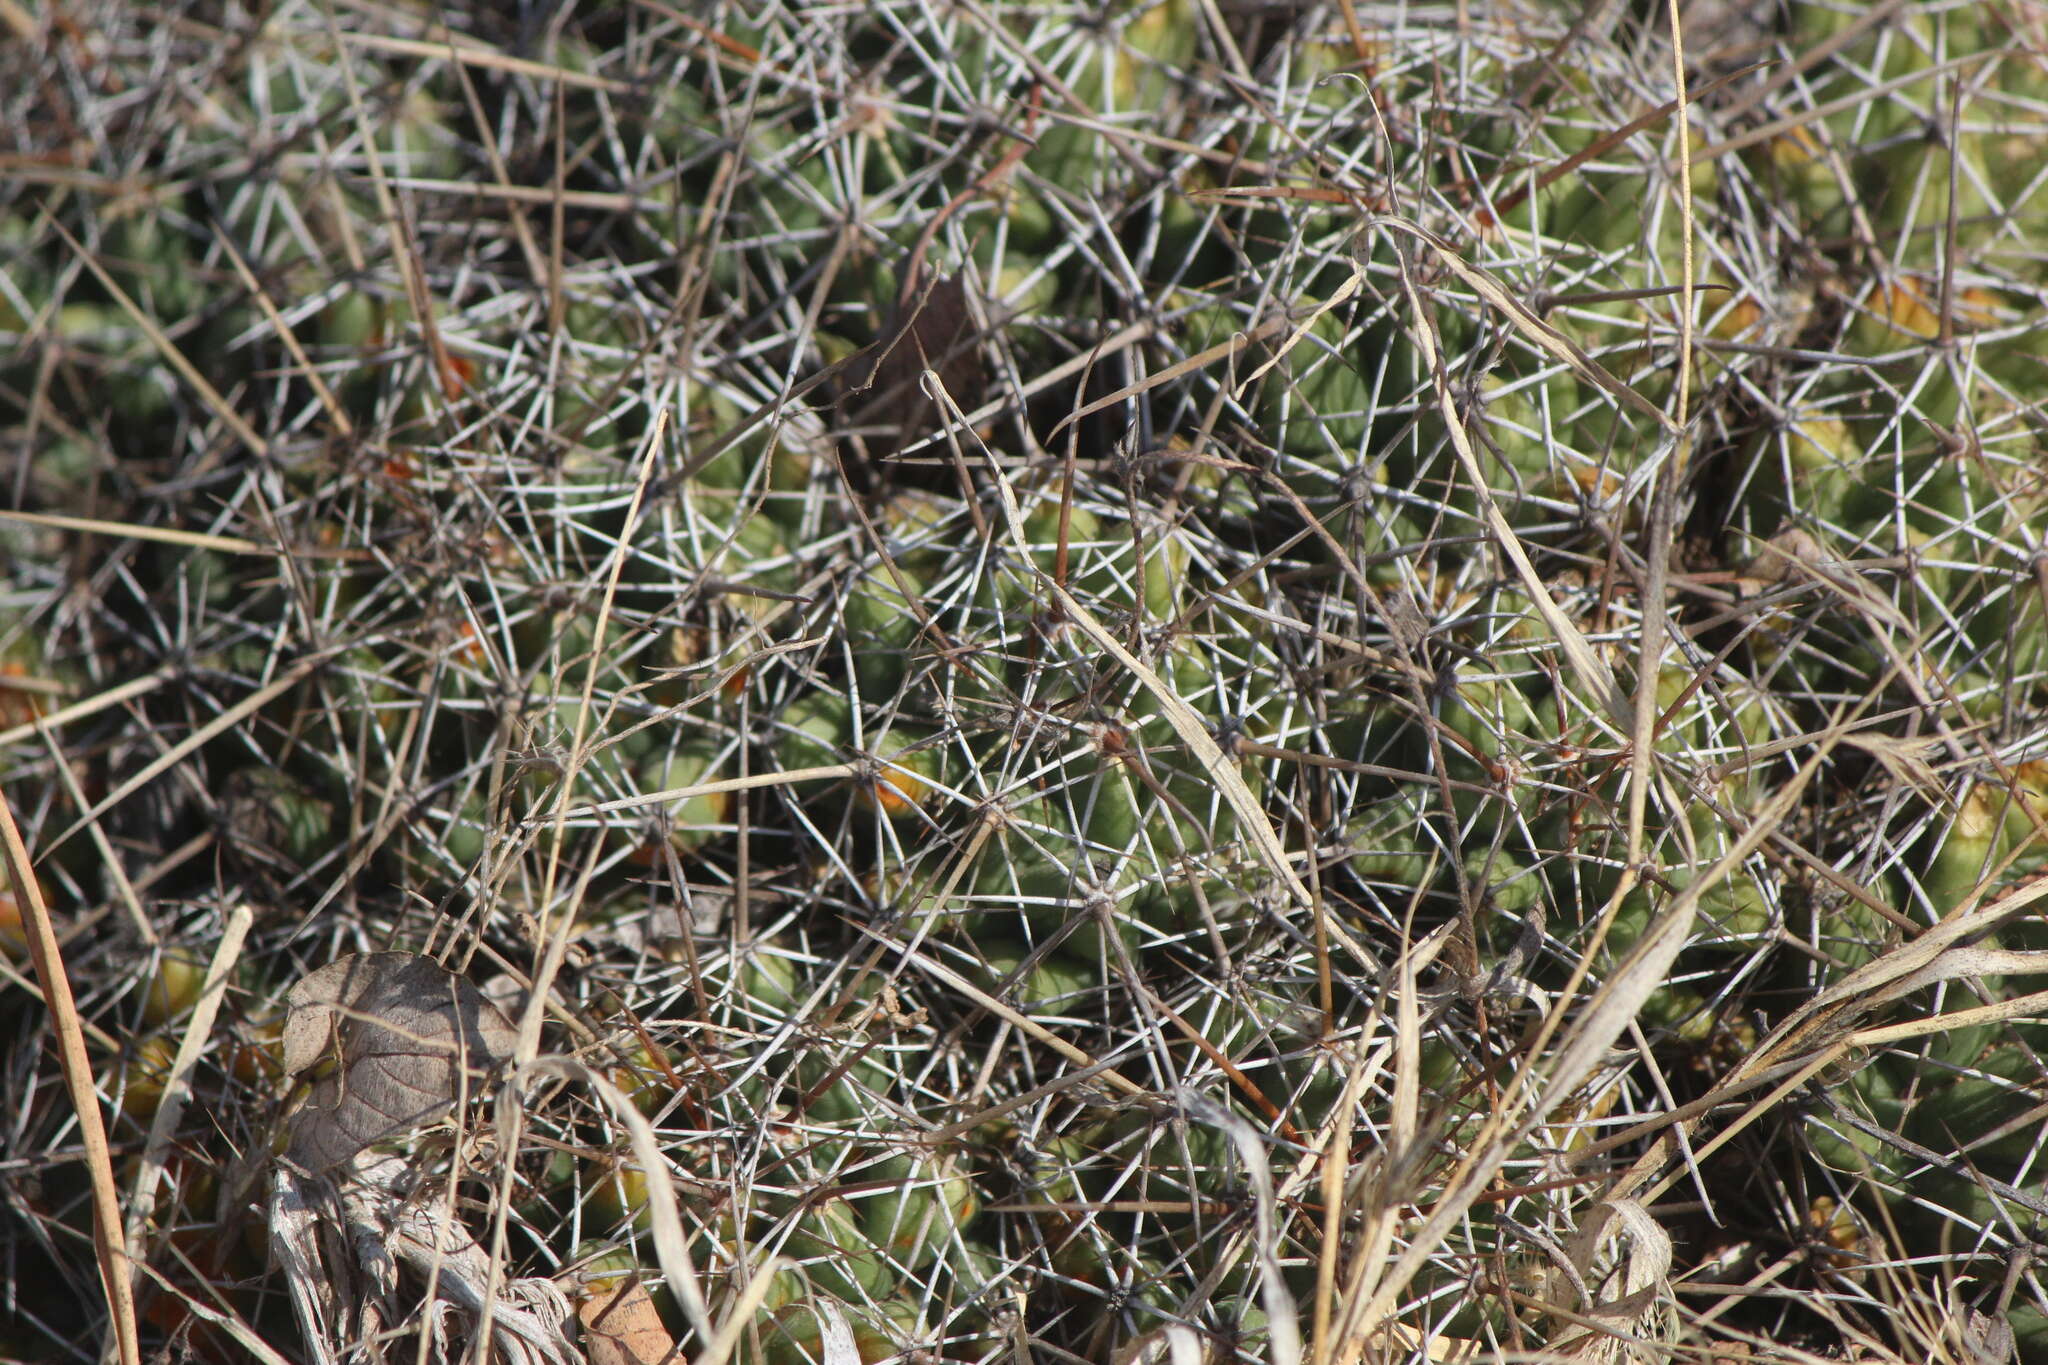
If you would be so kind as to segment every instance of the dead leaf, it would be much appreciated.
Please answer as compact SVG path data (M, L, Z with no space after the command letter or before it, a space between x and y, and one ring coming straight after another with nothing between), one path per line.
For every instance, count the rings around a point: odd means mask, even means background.
M429 959L412 954L391 952L349 956L310 973L291 989L282 1041L286 1071L297 1077L331 1059L335 1070L316 1080L310 1098L296 1117L288 1155L309 1171L322 1172L347 1162L368 1146L397 1136L441 1117L463 1094L474 1093L486 1071L511 1055L516 1043L516 1028L472 984Z
M423 1195L421 1171L403 1154L389 1153L346 1163L334 1177L309 1175L285 1161L273 1167L270 1214L272 1252L285 1277L310 1360L316 1365L417 1358L424 1365L475 1361L474 1338L487 1309L493 1325L487 1365L579 1365L584 1360L563 1330L570 1312L568 1298L549 1278L494 1275L491 1256L438 1196ZM365 1345L411 1321L423 1324L421 1350L392 1355ZM415 1291L429 1285L431 1297L421 1304Z
M922 389L921 375L928 366L936 371L947 392L957 398L978 393L987 381L975 343L975 326L964 275L954 274L928 283L919 277L900 293L896 311L875 350L869 381L852 418L856 425L880 427L873 450L886 458L923 439L939 425L940 415L934 402Z
M675 1345L644 1283L636 1276L606 1275L595 1280L576 1308L584 1329L586 1352L592 1365L659 1365L673 1354Z
M2016 1353L2016 1337L2009 1321L2002 1312L1996 1315L1986 1314L1974 1308L1965 1308L1960 1317L1960 1329L1966 1360L1972 1365L2003 1365L2014 1358Z

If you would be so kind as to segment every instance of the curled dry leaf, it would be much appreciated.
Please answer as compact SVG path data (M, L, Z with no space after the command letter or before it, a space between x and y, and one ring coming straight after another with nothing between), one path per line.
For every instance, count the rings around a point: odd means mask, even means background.
M405 1154L385 1153L347 1163L333 1176L310 1175L286 1162L273 1168L269 1228L275 1261L283 1270L309 1358L316 1365L418 1359L424 1365L449 1365L476 1360L472 1346L486 1311L494 1323L487 1365L583 1365L564 1329L571 1308L563 1292L548 1278L493 1275L491 1256L436 1194L422 1189L420 1173ZM420 1350L386 1351L371 1344L422 1324Z
M674 1354L675 1345L645 1284L637 1275L611 1275L593 1279L578 1301L577 1314L583 1325L585 1350L592 1365L660 1365Z
M980 393L987 380L975 343L976 331L966 278L957 274L931 279L921 271L908 277L881 341L875 346L866 384L853 403L852 422L859 427L878 427L875 450L882 456L893 455L923 439L939 426L944 417L922 386L921 377L927 366L935 370L947 392L957 400Z
M474 1092L487 1070L512 1054L517 1030L472 984L429 959L404 952L351 955L310 973L290 990L282 1044L286 1071L297 1077L330 1060L334 1069L317 1080L308 1101L296 1116L288 1155L308 1171L323 1172L345 1163L371 1144L400 1135L444 1115L461 1096Z

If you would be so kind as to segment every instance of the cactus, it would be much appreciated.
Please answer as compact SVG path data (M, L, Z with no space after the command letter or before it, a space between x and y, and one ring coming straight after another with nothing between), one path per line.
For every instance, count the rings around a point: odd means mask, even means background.
M1350 1302L1351 1229L1385 1229L1384 1324L1308 1354L1412 1355L1423 1338L1569 1355L1626 1275L1611 1237L1574 1284L1526 1246L1571 1248L1597 1210L1581 1177L1741 1067L1804 1065L1845 1036L1859 1046L1792 1095L1750 1088L1739 1134L1765 1160L1698 1160L1687 1173L1755 1246L1811 1244L1803 1287L1849 1308L1882 1255L1892 1345L1931 1356L1975 1350L1950 1286L2005 1285L1961 1304L2040 1337L2022 1210L2042 1197L2032 1113L2042 1030L2023 1013L1913 1034L1919 1020L2019 999L2040 924L2000 915L1895 999L1869 982L2048 868L2040 299L2048 85L2026 5L1787 3L1758 25L1686 15L1684 88L1661 10L1590 25L1564 7L1241 6L1121 0L1107 6L715 6L438 17L432 35L372 15L346 43L284 11L251 36L100 7L0 50L12 182L0 186L0 412L11 508L90 520L0 525L0 709L12 809L52 902L87 1038L141 1036L99 1055L97 1082L136 1141L226 910L256 912L174 1155L264 1150L285 1082L261 1040L293 978L342 950L416 949L552 989L543 1052L576 1054L655 1127L711 1314L749 1365L1037 1353L1084 1360L1284 1354L1281 1287L1304 1309ZM649 1267L645 1176L587 1087L559 1076L522 1093L509 1256L619 1286ZM74 1150L47 1049L23 1045L14 1168L63 1197L52 1161ZM972 323L972 364L898 348L886 397L869 374L917 280ZM30 1198L24 1263L92 1303L79 1200ZM1776 1355L1755 1302L1682 1318L1673 1351ZM906 459L927 362L973 422ZM1681 897L1692 912L1663 979L1610 988ZM422 1180L476 1192L477 1151L434 1135L413 1150ZM1854 1348L1835 1314L1768 1323L1810 1357ZM134 1255L208 1303L163 1257L187 1201L162 1200ZM21 907L0 887L0 948L22 970ZM1533 1114L1557 1064L1614 1055ZM1236 1124L1256 1134L1275 1185L1261 1208ZM0 1005L33 1045L42 1007L14 986ZM701 1354L694 1313L666 1304L674 1348ZM84 1340L103 1325L67 1308L41 1335ZM1719 1283L1682 1236L1671 1277ZM768 1295L751 1323L727 1316L749 1284ZM1814 1001L1825 1030L1777 1032Z

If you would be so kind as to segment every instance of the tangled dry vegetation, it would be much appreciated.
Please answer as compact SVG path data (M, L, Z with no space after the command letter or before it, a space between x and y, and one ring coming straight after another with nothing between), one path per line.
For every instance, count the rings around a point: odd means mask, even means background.
M1661 5L939 1L518 5L0 2L0 376L4 794L32 857L0 921L0 1356L28 1359L457 1359L535 1359L854 1362L2048 1359L2040 975L2048 966L2048 425L2041 407L2048 206L2048 8L2032 0L1692 5L1678 53ZM447 1036L441 1006L486 1023L405 1124L328 1133L373 1066ZM388 965L378 990L320 994L313 972L343 961ZM45 903L71 998L28 964ZM346 1020L280 1042L288 1003Z

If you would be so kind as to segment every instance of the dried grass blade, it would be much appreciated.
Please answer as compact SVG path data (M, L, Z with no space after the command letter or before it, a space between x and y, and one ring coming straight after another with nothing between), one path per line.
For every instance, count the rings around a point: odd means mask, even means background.
M1237 391L1241 397L1251 384L1267 373L1298 345L1319 319L1344 303L1357 294L1365 278L1364 270L1356 266L1345 281L1326 299L1316 305L1274 353L1239 384Z
M614 94L628 94L634 88L626 82L507 55L468 40L458 43L451 32L444 41L425 41L371 33L344 32L339 37L350 46L397 55L434 59L450 59L469 65L511 74Z
M1048 576L1043 581L1070 620L1151 691L1173 729L1218 787L1251 840L1262 863L1301 906L1312 909L1315 901L1296 871L1262 806L1194 711L1185 703L1160 676L1122 646L1076 599ZM1007 510L1013 514L1017 511L1013 498L1006 496ZM1021 521L1014 524L1021 537Z
M821 1365L862 1365L862 1359L851 1328L838 1304L829 1298L819 1299L816 1311L821 1321Z
M1278 1260L1279 1234L1274 1185L1264 1143L1245 1120L1204 1096L1184 1091L1180 1101L1189 1114L1227 1134L1250 1178L1254 1199L1253 1220L1261 1302L1268 1317L1269 1352L1272 1365L1301 1365L1302 1348L1296 1304Z
M121 1365L140 1365L140 1346L131 1281L132 1264L126 1248L119 1198L93 1076L60 947L29 856L7 801L0 797L0 851L23 912L22 925L50 1015L60 1062L76 1114L91 1182L93 1209L93 1242L110 1318L109 1331Z
M0 519L122 539L139 539L239 555L274 556L280 553L279 547L239 538L189 531L173 527L150 526L57 514L0 509Z
M392 188L481 200L498 200L512 205L531 204L553 205L558 199L565 208L622 214L630 214L661 207L661 201L625 193L567 189L556 192L553 188L457 181L398 175L387 178Z
M1078 627L1144 685L1158 701L1172 728L1214 781L1251 839L1260 860L1301 907L1314 909L1315 900L1295 870L1262 806L1198 717L1161 677L1128 651L1054 577L1041 573L1041 580L1070 623ZM1000 465L984 445L982 452L1001 500L1010 541L1023 563L1034 563L1024 536L1022 514L1014 492ZM932 370L924 371L924 383L956 423L961 413Z
M233 969L239 959L245 937L253 919L252 909L244 902L231 909L192 1013L176 1051L140 1157L130 1196L127 1242L141 1248L158 1183L164 1169L163 1156L179 1124L191 1093L189 1078L208 1042ZM132 1263L139 1284L142 1259Z
M1633 705L1621 692L1611 670L1592 650L1575 625L1564 615L1533 566L1493 496L1462 420L1445 373L1433 323L1429 320L1412 279L1403 274L1413 314L1412 334L1435 378L1438 401L1452 445L1479 498L1487 524L1582 685L1590 691L1596 703L1624 734L1633 729Z
M608 1079L581 1062L564 1056L540 1056L520 1064L513 1082L501 1093L500 1126L504 1126L508 1111L516 1112L518 1096L539 1076L553 1075L581 1083L602 1099L614 1119L627 1130L636 1163L640 1166L648 1186L647 1204L658 1263L699 1342L713 1343L715 1336L681 1221L676 1193L656 1133L628 1096Z
M1104 1061L1092 1063L1076 1070L1065 1071L1055 1078L937 1129L925 1135L925 1141L935 1145L944 1143L976 1129L990 1121L1034 1104L1040 1100L1072 1088L1112 1069L1112 1063Z
M1100 1064L1082 1049L981 989L944 965L922 953L888 939L865 926L857 926L882 941L901 950L904 961L937 980L975 1005L1008 1022L1016 1028L1080 1066L1097 1069L1107 1082L1128 1096L1141 1097L1151 1093L1105 1064Z
M1844 1041L1818 1051L1718 1131L1708 1141L1689 1151L1686 1141L1695 1125L1692 1121L1672 1125L1651 1151L1662 1152L1667 1143L1679 1145L1687 1157L1687 1165L1645 1187L1619 1184L1605 1198L1614 1199L1632 1198L1649 1203L1743 1132L1754 1121L1777 1110L1782 1103L1808 1085L1813 1078L1840 1061L1850 1050Z
M298 372L311 386L337 432L345 439L353 435L354 425L291 328L249 267L225 228L216 224L214 237L226 254L249 297L255 301L273 331L289 352L299 368Z
M754 1268L744 1290L732 1304L724 1321L708 1340L708 1345L693 1365L723 1365L739 1347L743 1334L761 1308L784 1263L781 1258L772 1256Z
M1099 411L1116 405L1237 353L1276 332L1287 324L1284 315L1267 319L1248 331L1235 333L1229 338L1081 407L1064 417L1053 427L1048 440L1057 436L1069 426ZM1108 353L1106 346L1089 353L1095 358ZM1334 299L1316 315L1342 300ZM1357 286L1355 277L1351 286L1354 293Z
M2048 990L2024 995L1982 1006L1939 1014L1891 1025L1856 1031L1848 1036L1846 1042L1855 1047L1876 1047L1927 1035L1987 1025L2023 1022L2041 1022L2036 1012L2048 1012Z
M1351 1168L1351 1136L1357 1104L1385 1061L1387 1049L1383 1046L1356 1058L1348 1068L1344 1089L1318 1137L1319 1188L1323 1205L1322 1239L1317 1260L1311 1356L1312 1365L1332 1365L1334 1342L1331 1326L1335 1306L1336 1280L1342 1268L1344 1191ZM1373 1255L1373 1248L1367 1243L1353 1248L1353 1255ZM1369 1037L1378 1018L1376 1009L1369 1017L1364 1032Z
M1681 429L1678 422L1612 374L1569 339L1543 321L1488 274L1468 263L1441 237L1418 225L1396 217L1382 216L1369 220L1375 224L1390 227L1412 236L1428 245L1445 266L1488 304L1505 315L1519 333L1590 382L1675 434Z
M862 769L856 764L835 764L802 769L763 773L686 787L636 795L569 809L563 814L567 817L585 817L686 801L695 797L816 781L845 779L857 776Z
M1766 803L1727 851L1662 909L1589 1001L1548 1070L1543 1098L1534 1106L1537 1116L1546 1115L1575 1090L1656 989L1663 985L1670 966L1685 943L1700 900L1763 844L1798 802L1830 749L1824 748L1808 760Z
M92 254L56 219L46 214L45 221L70 246L81 262L220 421L250 452L260 454L268 449L268 443L244 420L155 323L120 286Z
M1898 983L1921 973L1961 942L1989 932L2034 903L2048 897L2048 878L2038 878L1996 901L1985 902L1936 924L1917 938L1864 965L1799 1007L1751 1055L1759 1069L1819 1030L1828 1019L1859 1000L1878 997ZM1737 1074L1750 1068L1738 1067Z

